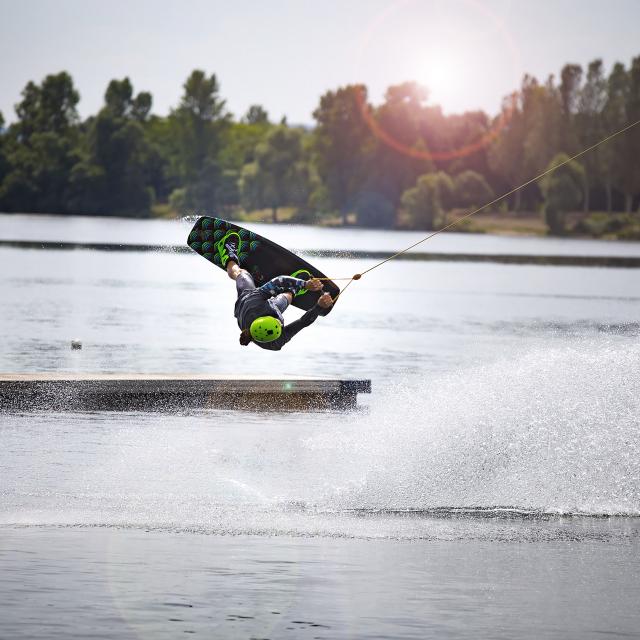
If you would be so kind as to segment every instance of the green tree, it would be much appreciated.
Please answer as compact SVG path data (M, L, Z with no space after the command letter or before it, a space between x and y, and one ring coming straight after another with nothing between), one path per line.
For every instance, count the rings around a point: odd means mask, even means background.
M519 101L519 93L514 93L506 98L503 102L501 115L499 117L503 123L497 138L490 148L488 157L491 169L502 179L509 190L513 189L526 180L526 168L522 149L526 126ZM512 205L514 210L519 211L521 206L522 189L515 192Z
M254 161L245 165L242 169L239 182L240 198L240 202L245 211L249 211L267 206L268 196L268 178L266 173L259 170L257 163Z
M260 105L251 105L248 110L246 114L242 120L242 122L250 125L254 125L258 124L261 125L268 124L269 120L267 111Z
M243 167L254 165L256 158L256 151L264 140L273 126L269 123L267 113L258 105L253 105L241 122L229 122L221 136L221 149L218 155L218 161L222 169L222 173L219 179L217 194L218 205L224 209L230 210L237 205L244 205L247 210L255 208L247 199L242 199L242 191Z
M637 126L623 135L620 145L622 156L619 168L619 185L625 196L625 212L631 213L634 197L640 193L640 134ZM625 107L626 125L640 120L640 55L632 60L627 75L627 88L625 96ZM638 210L640 213L640 204Z
M5 121L2 112L0 112L0 184L1 186L5 175L8 173L9 167L8 161L5 153L6 135L4 129Z
M255 161L256 150L273 126L266 122L261 122L253 124L232 122L227 126L221 138L221 149L218 159L224 169L236 171L239 175L243 166Z
M543 177L540 181L540 185L545 201L545 219L549 229L549 233L553 235L561 235L565 233L565 224L566 214L580 206L584 187L585 172L583 166L576 161L566 162L570 159L566 153L560 153L551 162L548 169L558 168Z
M133 90L129 79L111 81L105 93L105 105L96 117L89 122L86 138L81 151L81 160L72 168L70 205L77 213L93 213L113 215L148 215L153 199L153 191L150 187L152 167L157 160L153 149L146 138L144 124L151 107L151 95L144 92L133 98ZM144 107L141 113L141 103Z
M424 174L419 177L415 186L405 191L401 199L402 205L415 228L430 230L434 229L435 225L444 217L445 209L454 192L454 185L450 177L443 172Z
M607 84L601 59L591 61L588 67L585 82L581 89L577 104L576 123L576 133L581 149L585 149L595 144L604 138L606 134L604 127L603 113L607 99ZM583 156L582 161L585 171L583 202L584 211L588 212L590 208L590 196L591 188L599 183L604 172L604 165L603 147L598 147Z
M574 154L577 150L578 140L575 129L574 118L578 108L581 95L581 86L583 71L580 65L574 64L567 64L562 68L560 76L561 79L559 89L562 110L563 122L563 137L561 143L563 149L568 153Z
M152 97L150 93L146 92L142 92L134 97L133 92L133 87L128 77L121 80L112 80L109 84L105 94L105 107L113 116L123 118L129 118L144 122L148 117L150 113L152 105Z
M607 80L607 99L603 113L604 122L607 132L612 133L624 127L627 123L627 98L629 82L629 76L623 64L615 63ZM612 212L612 190L617 187L624 191L624 187L621 183L621 175L625 172L627 160L626 156L627 146L625 136L620 136L605 144L602 149L605 159L604 179L607 196L607 210ZM627 194L625 205L630 210L629 199Z
M240 191L239 187L240 173L232 169L225 169L219 178L217 190L215 196L219 207L224 211L231 211L234 207L240 203Z
M385 102L373 112L378 130L375 147L371 157L365 189L378 193L393 205L394 210L399 206L402 194L408 188L415 184L418 176L434 171L435 167L428 155L427 145L421 136L421 121L424 114L427 92L425 88L413 82L408 82L389 87L385 95Z
M525 176L529 178L540 173L544 170L555 155L563 149L563 140L567 139L566 134L566 127L571 125L572 120L567 120L568 124L564 121L561 103L562 90L555 87L553 77L549 77L546 83L542 85L532 78L522 84L522 106L524 122L523 154L524 158Z
M246 166L242 172L241 185L241 199L247 208L271 208L273 222L277 222L277 212L280 207L289 205L299 207L304 206L311 192L311 184L308 164L304 155L302 131L281 125L270 130L265 139L257 148L255 162Z
M21 137L28 139L35 133L47 132L64 135L79 122L76 108L79 101L79 93L74 89L72 77L64 71L57 74L46 76L41 85L29 82L22 93L23 100L16 106L16 113L19 119L17 128Z
M453 180L453 201L457 206L466 207L477 207L489 202L494 198L493 193L491 189L483 176L476 172L468 170L457 175Z
M6 211L19 211L61 213L69 212L67 202L70 171L76 160L75 149L78 136L76 106L80 98L68 73L62 72L58 74L46 76L41 85L29 82L22 93L22 99L15 108L19 120L10 127L5 139L5 154L9 167L0 186L0 206Z
M362 85L349 85L323 95L313 115L317 123L314 135L314 148L318 173L324 187L328 206L341 213L343 225L347 223L347 213L354 207L356 194L361 190L364 180L367 157L372 145L371 133L363 117L362 110L370 108L366 101L366 88Z
M217 190L223 187L222 183L224 171L220 161L223 134L230 122L230 116L225 109L225 101L221 99L219 93L220 89L215 73L208 77L202 70L194 70L184 84L184 92L179 106L171 113L171 128L175 138L175 160L172 165L177 172L179 182L186 188L185 197L186 206L212 211L217 205Z
M460 115L454 114L442 118L440 139L446 139L446 145L438 144L433 137L435 129L424 126L422 136L426 141L430 151L449 151L453 156L449 159L435 159L436 168L443 170L450 175L454 175L466 170L472 170L486 177L492 173L488 163L487 150L486 145L482 144L478 145L478 142L489 137L491 128L491 120L483 111L472 111ZM431 109L426 109L423 115L423 122L431 119Z
M520 90L505 100L501 117L504 124L499 136L489 152L489 163L493 171L503 179L508 189L514 189L531 177L541 172L562 147L563 129L561 91L556 88L551 77L543 86L533 77L525 75ZM534 202L539 199L538 190L534 187L528 190L519 189L514 193L513 208L517 211L522 208L523 196Z
M159 201L168 201L172 191L184 185L181 173L179 158L178 141L175 129L175 121L170 117L161 117L151 114L141 123L145 134L145 140L149 145L152 153L147 166L149 174L149 184L153 189Z

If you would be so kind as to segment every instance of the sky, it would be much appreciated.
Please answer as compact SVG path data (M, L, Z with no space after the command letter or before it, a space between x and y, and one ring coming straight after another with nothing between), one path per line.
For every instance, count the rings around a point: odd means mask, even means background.
M499 111L502 98L518 87L525 72L544 80L568 62L582 64L601 57L608 69L616 61L628 62L640 53L640 0L287 0L253 1L185 0L171 3L152 0L0 0L0 110L8 122L15 120L14 108L27 81L40 82L49 72L69 71L81 96L79 111L83 118L99 111L107 84L112 78L130 77L136 91L151 91L154 102L153 112L164 116L178 104L185 79L196 68L216 74L229 111L240 118L252 104L261 104L275 122L285 116L290 124L313 124L312 113L323 93L351 83L365 83L373 103L380 103L388 86L413 79L429 88L431 104L440 104L447 114L482 109L493 116Z

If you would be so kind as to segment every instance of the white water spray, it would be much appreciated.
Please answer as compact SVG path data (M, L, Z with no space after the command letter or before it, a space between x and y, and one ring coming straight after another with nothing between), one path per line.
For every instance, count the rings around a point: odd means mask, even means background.
M373 406L371 415L342 438L334 431L309 438L308 445L337 476L350 479L339 492L325 494L324 504L357 509L410 509L427 510L443 507L487 508L501 506L534 511L602 514L640 514L640 343L608 337L566 343L562 346L542 347L490 365L451 374L437 380L401 382L387 388Z
M482 367L452 372L445 376L421 380L414 375L385 386L377 381L369 410L357 412L269 414L206 411L191 415L161 414L55 414L15 416L4 432L6 455L0 455L3 471L1 523L159 527L229 533L283 532L330 535L424 535L416 521L389 520L383 532L373 520L351 516L385 511L454 512L459 509L498 514L500 507L546 514L640 515L640 345L635 338L608 336L556 340L553 346L542 345Z

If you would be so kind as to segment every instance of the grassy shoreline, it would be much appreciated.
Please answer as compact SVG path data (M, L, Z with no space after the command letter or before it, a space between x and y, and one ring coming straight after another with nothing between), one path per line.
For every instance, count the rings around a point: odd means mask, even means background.
M632 214L597 212L574 212L567 215L566 222L567 232L560 237L578 239L596 239L626 241L640 241L640 215ZM448 231L457 233L486 234L502 236L529 237L550 237L541 212L486 212L482 211L470 218L462 220ZM343 221L339 215L325 216L315 221L312 216L300 216L294 207L278 209L277 224L299 224L329 228L343 228ZM133 216L103 215L86 214L86 217L135 219L159 219L174 220L189 215L204 215L209 212L197 211L177 212L168 205L160 204L153 207L150 215ZM217 211L217 215L237 222L274 224L271 209L266 209L247 212L238 209L231 211ZM409 224L401 216L397 227L380 230L393 231L411 231L429 233L429 230L417 228ZM467 213L461 209L448 213L437 229L463 217ZM355 214L347 214L347 228L357 228ZM32 214L36 215L52 215L64 217L69 214ZM15 214L0 211L0 216ZM30 215L29 211L21 214Z
M532 211L518 212L505 212L483 211L457 224L449 231L460 233L488 234L506 236L537 237L549 237L548 228L541 213ZM572 212L566 216L567 232L561 237L640 241L640 215L599 212ZM312 217L299 215L295 208L280 208L278 212L276 224L309 224L313 226L336 228L343 227L342 219L339 215L325 216L314 222ZM273 223L271 209L264 209L247 212L240 210L229 212L218 212L221 217L227 217L240 222ZM438 228L464 217L468 211L458 210L448 213ZM154 208L154 216L172 218L181 217L168 207ZM401 215L397 227L387 230L418 231L429 231L411 226ZM356 214L347 214L347 226L356 227Z

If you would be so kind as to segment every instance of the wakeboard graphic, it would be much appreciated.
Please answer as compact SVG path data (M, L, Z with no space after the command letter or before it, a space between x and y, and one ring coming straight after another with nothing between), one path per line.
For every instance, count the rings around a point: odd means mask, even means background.
M277 276L287 275L307 280L313 277L324 278L326 277L321 271L295 254L264 237L220 218L204 216L197 220L188 236L187 243L190 248L213 264L223 269L219 248L224 250L224 243L230 235L236 235L238 242L238 255L240 266L250 272L257 287ZM322 292L314 292L302 290L294 298L292 304L300 309L307 310L315 305ZM341 290L332 280L323 280L323 292L328 292L335 299ZM323 311L323 316L330 312L330 308Z

